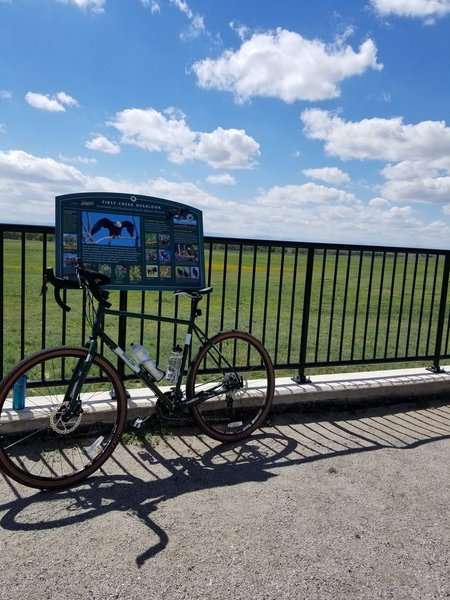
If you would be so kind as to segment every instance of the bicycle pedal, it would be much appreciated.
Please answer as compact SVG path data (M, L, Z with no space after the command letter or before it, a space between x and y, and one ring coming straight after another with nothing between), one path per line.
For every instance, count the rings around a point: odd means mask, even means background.
M139 430L140 428L141 430L144 422L144 419L141 417L136 417L130 424L131 428Z
M145 418L141 417L136 417L130 424L131 428L136 430L140 430L144 429L148 427L158 420L158 416L154 413Z

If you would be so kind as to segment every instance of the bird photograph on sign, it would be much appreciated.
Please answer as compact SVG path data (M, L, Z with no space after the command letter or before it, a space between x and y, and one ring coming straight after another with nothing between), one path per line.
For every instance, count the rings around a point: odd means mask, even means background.
M131 216L126 218L122 215L91 212L83 212L82 223L83 244L93 244L127 246L139 246L139 217Z

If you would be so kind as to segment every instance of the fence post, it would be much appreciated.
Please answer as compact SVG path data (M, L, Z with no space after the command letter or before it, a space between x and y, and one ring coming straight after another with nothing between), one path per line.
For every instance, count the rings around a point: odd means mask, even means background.
M445 257L444 268L442 278L442 282L440 302L438 321L437 327L435 348L433 365L427 370L437 373L443 372L439 364L442 352L442 345L443 331L447 308L447 302L448 288L450 269L450 254L446 254Z
M299 364L298 375L292 378L294 382L299 384L310 383L310 379L305 376L305 367L307 352L308 334L312 285L312 280L314 261L314 248L308 248L306 272L305 277L304 298L302 316L302 324L300 346Z
M126 350L126 331L127 319L125 315L119 316L118 331L118 344L122 349ZM127 311L127 290L120 290L119 295L119 311ZM125 377L125 363L121 360L118 359L117 365L117 369L122 379Z
M2 231L0 241L0 324L1 322L0 331L0 382L3 378L4 374L4 324L4 295L5 291L4 282L4 271L5 267L4 262L4 234Z

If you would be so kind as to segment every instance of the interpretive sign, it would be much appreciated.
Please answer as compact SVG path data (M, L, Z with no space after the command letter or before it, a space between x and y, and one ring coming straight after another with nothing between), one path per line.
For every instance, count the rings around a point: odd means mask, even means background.
M152 197L114 193L80 193L56 197L56 270L58 276L72 279L76 277L73 265L77 258L81 260L86 268L104 273L110 277L111 283L108 287L112 289L141 289L172 290L183 288L196 289L205 286L202 212L195 208L168 200Z

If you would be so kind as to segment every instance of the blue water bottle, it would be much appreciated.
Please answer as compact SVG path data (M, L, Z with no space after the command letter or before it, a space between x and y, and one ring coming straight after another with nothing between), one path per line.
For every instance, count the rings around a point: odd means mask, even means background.
M22 375L14 386L13 391L13 410L21 410L25 408L26 389L27 375Z

